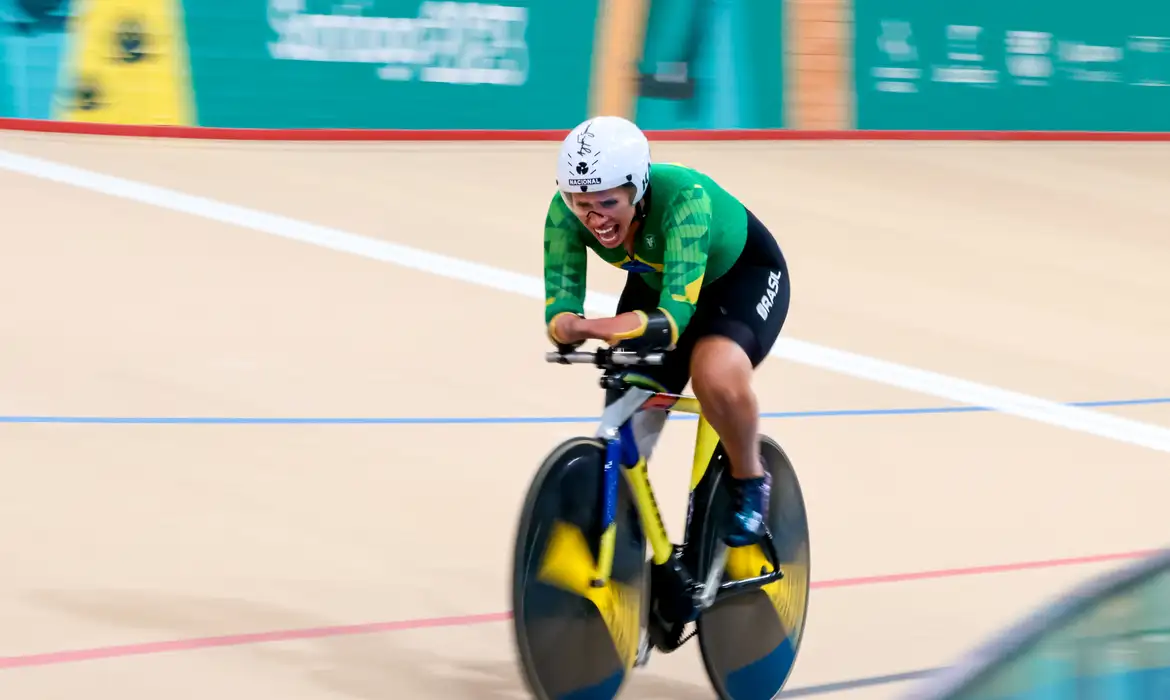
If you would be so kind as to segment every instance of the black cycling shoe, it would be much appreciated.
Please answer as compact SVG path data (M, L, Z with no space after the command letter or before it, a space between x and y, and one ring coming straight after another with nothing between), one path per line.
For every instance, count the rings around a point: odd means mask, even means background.
M764 476L745 480L731 478L731 483L737 497L736 508L732 515L728 530L724 538L725 543L731 547L741 547L759 543L766 528L767 511L770 498L771 474L765 470Z

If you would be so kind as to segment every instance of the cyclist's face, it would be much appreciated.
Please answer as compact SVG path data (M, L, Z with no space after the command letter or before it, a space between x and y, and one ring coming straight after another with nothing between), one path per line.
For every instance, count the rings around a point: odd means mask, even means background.
M573 193L571 198L573 211L581 221L601 244L607 248L615 248L624 243L629 236L631 224L635 214L635 205L631 202L633 193L630 189L621 187L594 193Z

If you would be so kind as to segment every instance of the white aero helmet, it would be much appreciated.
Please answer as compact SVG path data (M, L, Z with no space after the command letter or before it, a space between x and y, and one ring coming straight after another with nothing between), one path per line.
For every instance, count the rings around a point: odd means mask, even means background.
M649 143L643 132L632 121L616 116L598 116L582 123L572 130L562 143L557 166L557 184L563 198L569 203L564 193L600 191L632 183L636 189L634 203L641 201L649 184L651 159Z

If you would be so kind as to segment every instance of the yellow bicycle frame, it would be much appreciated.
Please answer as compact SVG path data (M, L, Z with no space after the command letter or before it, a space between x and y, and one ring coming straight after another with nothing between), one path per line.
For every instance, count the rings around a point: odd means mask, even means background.
M631 488L644 530L651 545L655 564L662 564L671 556L672 546L649 478L646 457L639 454L634 465L623 465L622 472ZM694 447L692 471L689 489L692 494L705 474L719 439L715 431L703 415L698 400L692 397L668 397L673 399L671 409L683 413L699 415L699 423ZM612 557L612 545L606 546L606 540L613 541L612 524L603 534L600 563L604 575L608 575L609 567L606 557ZM646 403L656 403L668 395L658 394ZM623 440L628 439L624 434Z

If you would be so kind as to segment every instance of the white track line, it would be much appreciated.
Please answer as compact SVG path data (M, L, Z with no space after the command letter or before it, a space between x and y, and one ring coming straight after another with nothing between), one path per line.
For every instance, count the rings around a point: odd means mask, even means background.
M322 247L539 300L544 298L543 281L538 278L280 216L40 159L0 150L0 168L27 175ZM792 339L781 337L771 354L791 361L927 395L988 408L1038 422L1163 452L1170 452L1170 430L1161 427L948 376ZM589 291L585 308L594 313L611 313L616 306L617 297Z

